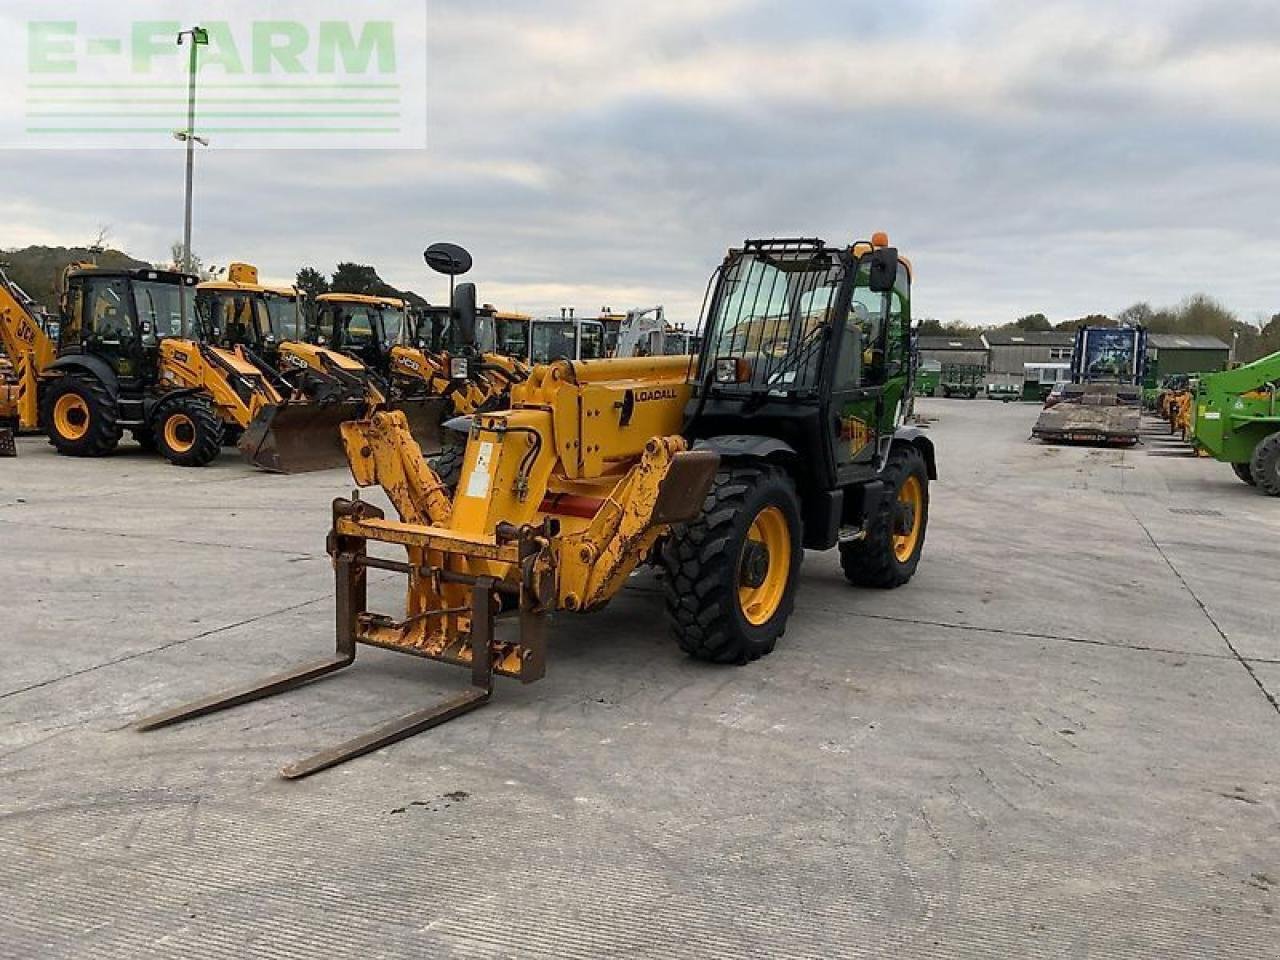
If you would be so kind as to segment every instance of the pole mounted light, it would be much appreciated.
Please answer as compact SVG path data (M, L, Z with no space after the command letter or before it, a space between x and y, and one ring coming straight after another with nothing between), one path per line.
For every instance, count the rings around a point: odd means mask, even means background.
M196 25L189 30L181 31L177 36L177 45L182 46L186 39L190 39L188 110L188 121L185 131L175 131L174 138L186 144L186 170L184 232L183 237L182 270L187 273L192 272L191 236L192 230L194 149L196 142L208 147L208 140L197 136L195 132L197 63L199 47L209 44L208 30ZM180 295L180 332L184 339L187 335L186 286L184 282L179 285Z

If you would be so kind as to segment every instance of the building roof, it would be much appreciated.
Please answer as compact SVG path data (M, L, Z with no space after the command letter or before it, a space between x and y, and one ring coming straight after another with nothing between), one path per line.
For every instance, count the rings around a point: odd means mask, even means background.
M985 351L986 346L979 337L920 336L919 341L919 349L924 350L935 351L958 350L980 352Z
M1148 334L1148 345L1157 349L1181 350L1204 350L1229 352L1230 348L1226 343L1213 336L1196 334Z
M1040 347L1073 346L1075 338L1074 332L1068 331L992 331L983 334L983 339L989 347L1016 347L1035 346Z

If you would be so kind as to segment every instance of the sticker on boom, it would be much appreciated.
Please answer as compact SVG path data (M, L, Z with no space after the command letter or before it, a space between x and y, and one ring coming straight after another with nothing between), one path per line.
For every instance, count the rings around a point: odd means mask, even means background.
M474 467L468 479L466 490L466 496L470 498L486 498L489 492L491 481L490 467L492 462L494 443L485 440L479 444Z

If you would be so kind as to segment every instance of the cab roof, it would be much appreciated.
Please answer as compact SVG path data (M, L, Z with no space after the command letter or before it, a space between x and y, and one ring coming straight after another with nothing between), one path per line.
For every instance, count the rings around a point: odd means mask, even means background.
M327 293L317 296L317 302L326 303L358 303L402 309L406 309L406 303L403 299L397 298L345 293Z
M91 264L77 264L67 270L66 277L75 278L88 276L109 278L122 277L140 281L167 283L176 285L185 282L189 286L198 284L198 277L178 271L154 268L101 267Z
M290 297L298 297L298 291L295 287L240 283L231 281L222 280L201 282L197 286L197 291L268 293Z

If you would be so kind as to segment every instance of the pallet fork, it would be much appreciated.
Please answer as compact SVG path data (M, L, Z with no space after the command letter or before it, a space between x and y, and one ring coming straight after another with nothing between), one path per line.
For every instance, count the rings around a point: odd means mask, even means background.
M487 704L492 694L494 672L518 677L524 684L540 679L545 670L545 619L531 591L490 576L477 576L446 570L433 571L443 582L471 587L468 607L436 611L436 616L469 616L470 626L468 647L447 657L410 645L374 640L361 628L362 618L376 622L376 616L367 613L367 570L371 568L414 574L413 565L368 556L365 538L342 532L346 521L357 523L384 519L382 511L362 501L339 499L333 505L334 528L329 539L329 551L334 563L336 587L336 649L333 657L307 663L257 682L182 705L141 720L134 729L146 732L286 692L352 665L359 643L470 666L471 680L468 690L433 706L400 717L370 731L284 767L280 773L287 779L298 779L401 741ZM494 655L494 627L497 610L502 609L502 597L518 596L521 633L517 671L496 666ZM530 531L511 532L520 538L522 555L535 543Z

